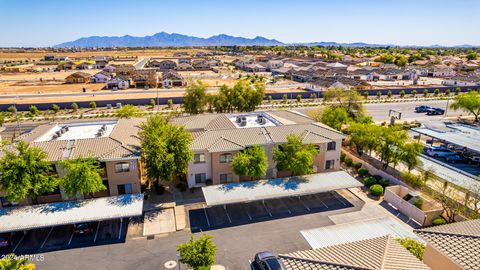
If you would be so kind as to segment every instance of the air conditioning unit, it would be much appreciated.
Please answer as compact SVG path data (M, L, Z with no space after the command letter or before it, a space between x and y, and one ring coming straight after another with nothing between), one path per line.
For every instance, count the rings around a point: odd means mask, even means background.
M266 124L266 120L264 116L262 115L258 115L257 117L257 121L260 125L264 125Z

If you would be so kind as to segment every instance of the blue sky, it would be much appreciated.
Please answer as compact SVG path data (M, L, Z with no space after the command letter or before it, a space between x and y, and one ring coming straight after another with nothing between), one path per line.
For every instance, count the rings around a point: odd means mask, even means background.
M480 45L480 1L476 0L292 0L246 0L242 1L210 0L58 0L0 0L0 47L13 46L49 46L83 37L96 35L103 36L128 35L139 36L150 35L163 31L205 37L223 33L231 35L249 37L261 36L278 39L283 42L304 42L321 41L354 42L361 41L370 43L408 45L430 45L434 44L451 45L467 44Z

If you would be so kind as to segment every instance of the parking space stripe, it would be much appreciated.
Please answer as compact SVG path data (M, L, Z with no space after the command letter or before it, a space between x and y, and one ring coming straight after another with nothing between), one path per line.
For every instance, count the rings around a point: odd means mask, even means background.
M118 239L122 238L121 237L123 222L123 218L121 218L120 221L120 225Z
M224 205L224 210L230 223L232 223L232 221L230 217L226 208L226 205Z
M314 195L327 209L328 207L320 198L320 196L319 198L316 194Z
M247 214L250 220L252 220L252 218L248 210L248 209L249 208L244 205L241 206L244 207L245 211Z
M98 234L100 223L103 221L99 221L97 224L97 227L94 238L94 242L96 242Z
M12 251L14 254L20 244L24 239L25 238L25 234L24 232L21 238Z
M48 233L46 237L42 243L43 244L39 247L42 248L43 248L51 233L54 227L51 227L51 228Z
M289 214L293 214L292 213L288 207L286 203L285 205L285 202L281 199L280 198L280 202L285 206L288 211Z
M74 235L74 232L75 228L73 228L70 238L69 237L68 245L70 245Z
M307 210L307 211L311 211L311 210L302 200L300 196L297 197L301 203Z
M271 217L272 217L272 213L270 212L268 208L265 204L264 200L262 200L262 204L264 207L266 211L267 211L270 216Z
M207 221L208 226L211 227L207 212L206 213L205 205L201 205L203 206L204 213Z

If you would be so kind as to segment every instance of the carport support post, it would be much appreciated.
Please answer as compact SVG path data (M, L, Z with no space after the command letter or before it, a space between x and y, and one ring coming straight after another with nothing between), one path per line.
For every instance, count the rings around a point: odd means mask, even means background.
M121 218L120 221L120 226L118 238L119 240L121 238L121 234L123 222L123 218Z

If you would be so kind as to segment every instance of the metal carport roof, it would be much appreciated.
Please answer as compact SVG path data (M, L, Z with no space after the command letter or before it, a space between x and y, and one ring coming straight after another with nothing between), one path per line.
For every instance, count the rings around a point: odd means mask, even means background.
M305 195L363 186L361 183L344 171L336 171L334 172L328 172L295 177L281 178L225 184L202 187L203 193L208 206L220 205L245 202L284 197Z
M0 209L0 233L5 232L18 231L39 228L61 225L73 224L81 222L87 222L137 216L142 214L143 206L143 194L127 194L125 195L82 200L58 202L45 204Z
M429 136L436 139L444 141L448 143L454 144L461 147L465 147L470 150L480 153L480 129L478 128L460 124L455 124L451 125L446 125L445 128L439 129L431 128L427 127L419 128L412 128L411 130L420 134Z

